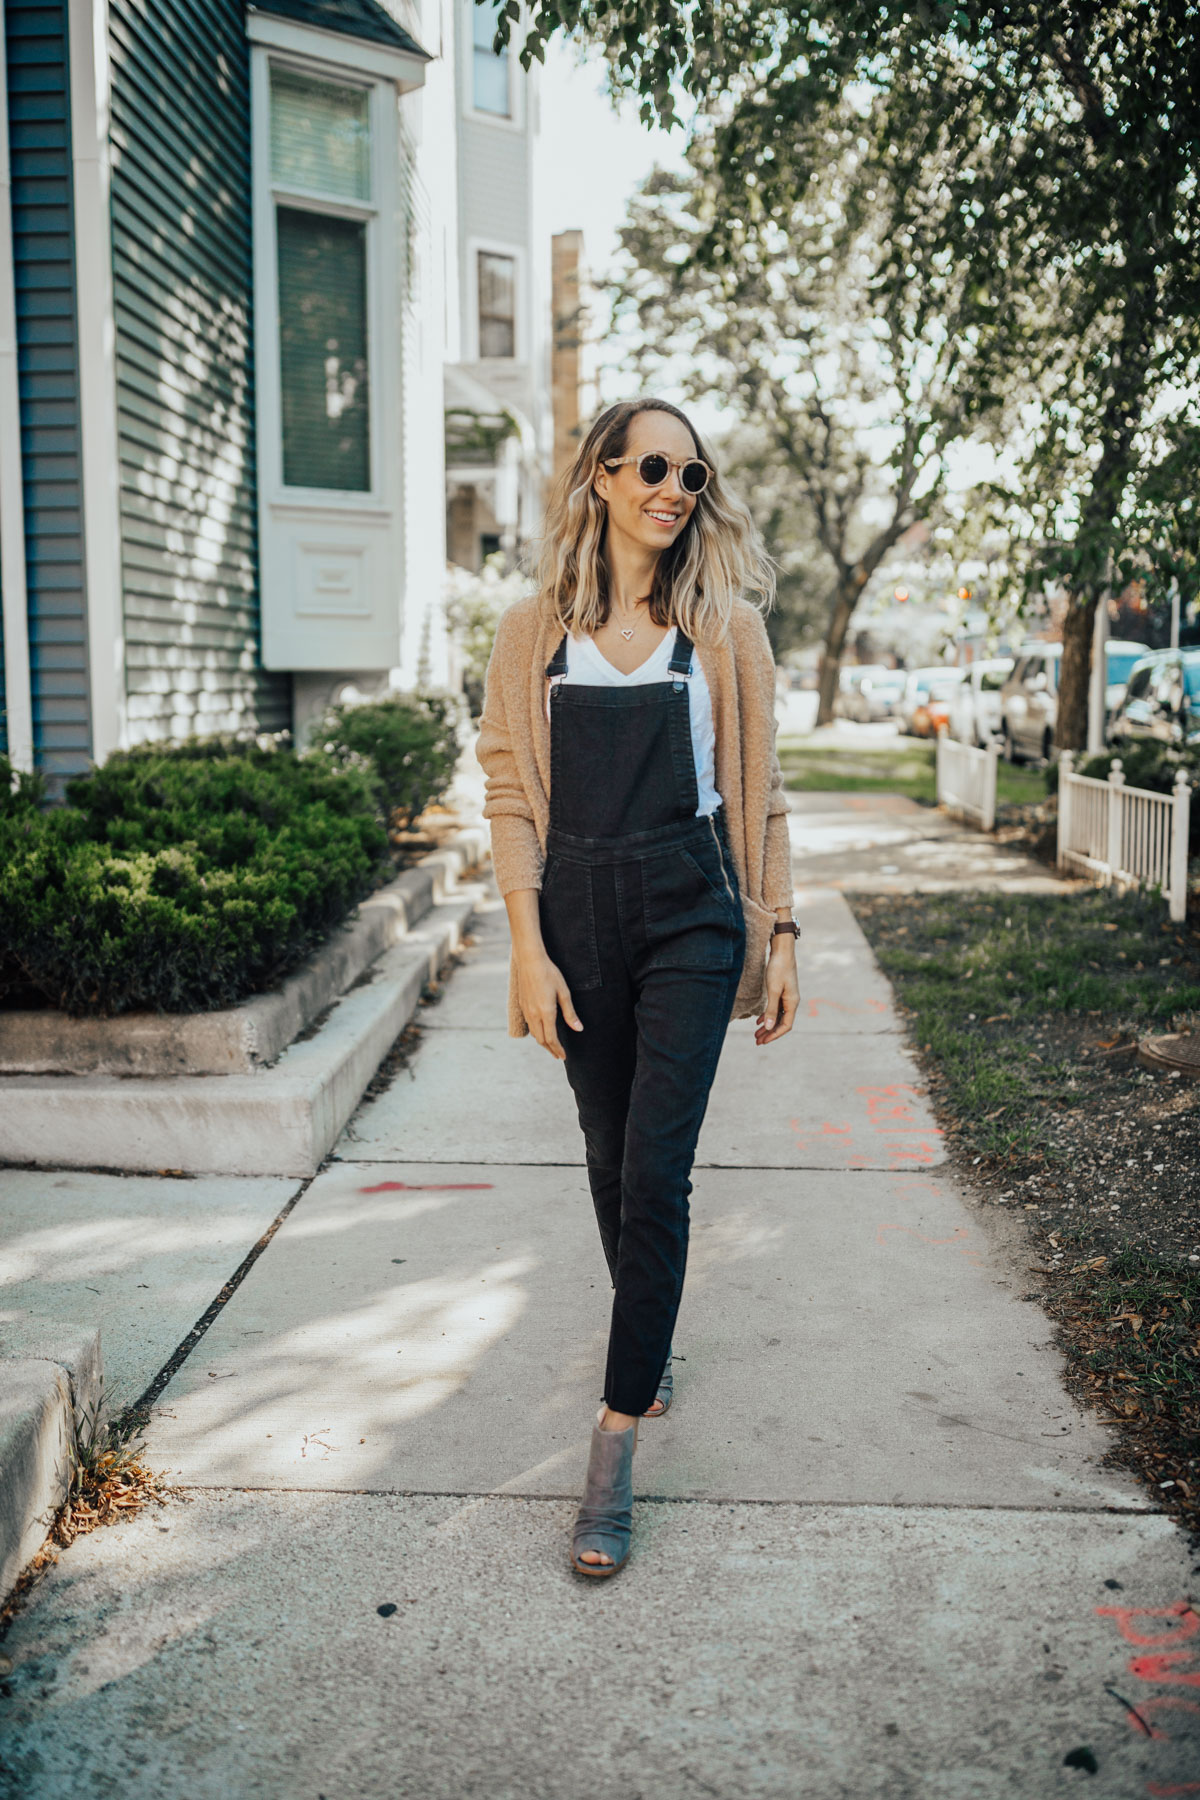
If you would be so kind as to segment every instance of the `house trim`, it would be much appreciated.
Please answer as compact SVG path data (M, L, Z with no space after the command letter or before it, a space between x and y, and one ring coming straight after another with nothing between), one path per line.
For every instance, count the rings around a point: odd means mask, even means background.
M76 0L68 7L72 178L74 207L83 527L93 762L100 763L125 741L124 624L123 619L115 349L116 339L111 262L108 19L108 0Z
M403 566L404 471L396 422L402 416L401 319L403 220L397 168L401 147L395 59L380 68L373 44L291 25L284 45L273 30L253 44L251 69L256 395L262 656L265 668L279 670L385 670L395 665L399 653L400 615L395 571ZM369 491L284 486L275 208L281 203L365 221L367 238L367 338L369 349ZM351 82L368 89L371 130L371 198L362 202L306 194L273 181L270 163L270 71L273 64ZM416 75L409 87L423 84L425 63L404 58ZM253 25L280 23L257 15Z
M342 78L358 76L355 85L367 90L371 133L370 198L360 202L317 195L272 180L269 137L270 69L281 64L318 76L325 72L306 58L255 51L252 88L254 196L255 324L258 415L257 436L260 504L277 511L323 509L338 515L389 517L393 510L384 499L392 484L387 452L395 372L382 325L386 310L381 290L392 267L392 228L394 212L395 108L382 104L388 94L387 79L369 78L349 63L337 71ZM369 490L310 488L286 485L283 478L276 214L279 204L365 223L366 231L367 338L370 376L368 431Z
M365 74L394 81L399 92L406 92L424 85L426 58L319 28L291 22L247 6L245 22L246 34L251 43L294 54L309 71L317 73L321 62L340 73Z
M3 598L4 694L6 718L7 754L15 767L28 773L34 766L23 482L11 202L7 84L6 34L0 17L0 588Z

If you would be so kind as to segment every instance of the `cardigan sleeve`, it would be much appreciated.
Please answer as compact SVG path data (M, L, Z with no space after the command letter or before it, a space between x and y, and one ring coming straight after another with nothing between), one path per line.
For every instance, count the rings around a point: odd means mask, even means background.
M792 907L794 899L790 835L788 828L789 807L776 747L777 721L775 710L776 668L765 626L760 613L756 613L762 667L763 695L770 732L770 767L764 852L763 901L768 909L777 911Z
M501 895L523 888L540 889L543 861L532 808L521 778L513 743L509 709L515 698L509 694L505 673L522 667L520 659L512 660L507 614L501 616L486 676L484 703L476 752L486 779L484 813L491 826L493 872Z

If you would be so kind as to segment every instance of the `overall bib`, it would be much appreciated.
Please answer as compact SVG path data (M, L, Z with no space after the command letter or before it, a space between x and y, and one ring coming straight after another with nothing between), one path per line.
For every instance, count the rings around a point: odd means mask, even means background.
M546 951L562 972L585 1030L573 1032L559 1014L558 1031L584 1137L589 1181L614 1293L604 1399L617 1412L640 1416L652 1404L669 1351L686 1268L691 1164L744 963L745 925L722 812L699 818L688 692L694 647L678 630L667 681L628 688L565 684L567 638L549 665L551 745L550 819L539 911Z

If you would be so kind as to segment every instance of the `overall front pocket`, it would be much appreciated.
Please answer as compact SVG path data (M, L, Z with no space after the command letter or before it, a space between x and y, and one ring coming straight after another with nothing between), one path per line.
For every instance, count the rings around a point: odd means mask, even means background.
M584 991L602 986L597 945L591 871L587 865L553 854L547 858L539 902L539 912L542 934L547 953L560 970L572 991Z
M643 907L649 967L728 969L741 959L744 931L740 909L725 885L719 885L720 871L705 869L703 853L699 857L681 847L642 863Z

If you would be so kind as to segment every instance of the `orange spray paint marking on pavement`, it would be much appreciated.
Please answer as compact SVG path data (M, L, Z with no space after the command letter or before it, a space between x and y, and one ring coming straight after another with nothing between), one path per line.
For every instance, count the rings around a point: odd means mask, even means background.
M1129 1608L1109 1606L1096 1607L1097 1615L1114 1619L1121 1635L1130 1643L1142 1648L1169 1648L1195 1635L1200 1629L1200 1616L1188 1601L1180 1601L1164 1608ZM1158 1631L1147 1634L1134 1626L1133 1620L1177 1620L1177 1625L1165 1631Z
M1172 1683L1200 1688L1200 1670L1190 1670L1186 1672L1175 1672L1179 1664L1190 1660L1193 1654L1192 1650L1182 1649L1142 1657L1132 1658L1128 1664L1129 1672L1138 1678L1153 1682Z
M1138 1709L1127 1711L1126 1719L1131 1728L1143 1732L1147 1737L1160 1741L1169 1741L1169 1734L1157 1728L1150 1720L1150 1715L1162 1709L1186 1711L1200 1717L1200 1705L1182 1696L1166 1694L1138 1700Z
M1187 1643L1200 1631L1200 1616L1186 1599L1161 1608L1096 1607L1096 1615L1112 1619L1126 1642L1138 1648L1154 1650L1157 1654L1131 1657L1127 1665L1128 1673L1143 1681L1200 1687L1200 1670L1181 1668L1200 1652L1200 1644ZM1151 1722L1151 1716L1164 1710L1183 1711L1200 1719L1200 1704L1187 1697L1169 1693L1138 1700L1137 1708L1126 1712L1126 1723L1157 1741L1170 1741L1170 1734ZM1144 1790L1151 1800L1184 1800L1184 1796L1200 1796L1200 1780L1179 1783L1148 1780Z
M980 1260L979 1253L969 1244L962 1241L970 1236L969 1227L960 1227L948 1236L934 1237L913 1227L896 1224L883 1224L877 1227L877 1241L881 1246L885 1241L885 1232L903 1232L933 1247L954 1246L962 1256L977 1266Z
M850 1003L819 996L810 996L807 1001L809 1018L818 1019L820 1007L829 1007L843 1013L856 1014L866 1012L883 1013L887 1012L887 1003L879 1000L868 1000L862 1003Z
M865 1098L869 1124L878 1135L892 1140L915 1136L921 1140L915 1144L889 1143L886 1147L889 1170L898 1170L906 1164L927 1165L935 1161L940 1151L942 1133L939 1127L920 1121L911 1104L921 1098L920 1090L909 1084L895 1083L882 1087L860 1087L855 1091ZM868 1159L859 1156L851 1166L865 1166Z
M489 1182L471 1183L411 1184L401 1181L386 1181L375 1185L359 1188L359 1193L372 1194L395 1191L427 1192L432 1191L470 1191L491 1190L495 1185Z
M850 1124L838 1124L828 1121L824 1122L819 1125L803 1125L799 1119L793 1118L788 1122L794 1137L796 1148L803 1153L811 1153L815 1144L809 1141L831 1136L849 1140L852 1129Z

